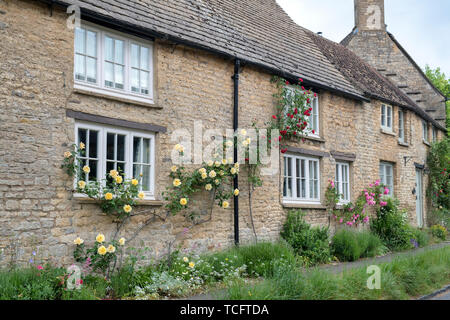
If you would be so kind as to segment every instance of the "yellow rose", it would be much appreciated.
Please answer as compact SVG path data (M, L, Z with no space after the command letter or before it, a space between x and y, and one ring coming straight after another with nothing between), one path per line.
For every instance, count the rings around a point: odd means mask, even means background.
M231 174L235 175L237 171L236 172L236 167L235 169L234 167L230 169Z
M185 258L184 256L183 261L187 263L189 260L186 256Z
M239 195L239 189L235 189L234 191L234 195L237 196Z
M199 171L199 173L204 174L202 173L206 173L206 169L205 168L201 168L197 171Z
M108 200L112 200L113 196L113 194L108 192L108 193L105 194L105 199Z
M228 147L232 147L233 146L233 142L230 140L229 139L226 143L227 148Z
M245 136L247 133L248 132L244 129L242 129L241 132L241 134Z
M209 191L212 189L212 185L211 184L207 184L206 186L205 184L205 188L208 192Z
M187 199L185 198L181 198L180 200L180 204L184 206L187 204Z
M67 150L64 154L64 157L67 158L71 157L72 155L72 153L68 151Z
M138 195L139 199L144 199L145 195L145 193L141 191L141 193L140 191Z
M207 174L206 173L202 173L201 177L203 178L201 179L206 179L207 178Z
M249 139L245 140L242 142L243 146L247 147L249 144L248 140Z
M210 159L207 163L208 166L213 166L214 162L211 160Z
M86 185L86 182L84 181L80 181L79 180L78 185L80 189L84 189Z
M175 165L171 167L171 171L174 172L176 172L178 168L177 169L177 165L176 167Z
M114 253L116 249L113 245L110 244L107 249L108 252L110 253Z
M227 160L226 159L222 159L222 164L225 165L227 164Z
M123 210L127 213L128 213L132 211L132 207L129 205L127 204L123 206Z
M189 265L190 268L194 268L195 267L195 263L194 262L190 262Z
M239 164L237 161L234 165L235 168L238 169L240 165Z
M81 149L85 149L85 144L82 142L80 142L79 147Z
M219 173L220 176L223 176L225 173L222 169Z
M89 165L88 167L87 165L83 167L83 171L86 173L90 173L90 170Z
M105 237L104 235L100 233L100 234L97 235L96 240L97 242L101 243L105 241Z
M177 187L181 185L181 183L180 179L174 179L173 184L176 188Z
M105 255L107 252L107 248L106 250L105 245L104 247L103 245L99 247L98 250L98 254L103 255Z
M182 152L184 151L184 147L182 145L178 144L176 145L175 145L174 149L181 153Z
M118 175L120 176L116 176L115 179L115 180L117 184L121 184L123 181L123 180L122 176Z
M246 139L247 144L250 144L251 143L251 139L249 138Z
M124 239L123 237L119 239L119 243L122 247L124 245L126 240L125 241L125 237Z
M111 177L116 178L118 175L118 171L114 170L110 170L110 172L109 173Z
M132 185L136 186L137 184L138 186L138 182L139 183L137 179L132 179L131 181Z
M214 163L216 167L219 167L220 166L220 162L219 161L215 161L215 163Z
M219 185L220 184L220 180L218 179L216 179L215 182L216 185Z
M209 177L213 178L216 177L216 172L213 170L209 172Z
M229 202L225 201L223 201L222 206L224 208L228 208L229 206Z
M84 240L79 237L78 237L74 240L74 244L79 245L83 244Z

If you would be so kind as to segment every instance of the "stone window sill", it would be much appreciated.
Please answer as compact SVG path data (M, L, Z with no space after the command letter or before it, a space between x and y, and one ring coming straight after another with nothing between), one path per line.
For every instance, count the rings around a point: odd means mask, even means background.
M299 203L287 202L283 202L282 205L285 208L289 208L308 209L325 210L328 208L319 203L317 204Z
M429 147L431 147L431 144L427 141L423 140L423 143Z
M399 145L405 147L409 147L409 144L404 142L399 141L398 144Z
M317 142L324 143L326 142L325 139L321 138L323 137L315 136L306 136L305 139Z
M87 204L93 204L100 203L100 200L90 198L82 195L74 194L73 199L80 203ZM138 206L161 206L164 204L163 201L159 200L138 200L136 201Z
M76 86L78 87L74 87L73 91L80 94L98 97L100 98L104 98L109 100L122 102L146 107L151 108L162 109L162 107L153 102L144 102L135 100L131 98L130 99L122 97L112 95L105 93L98 92L87 89L89 88L84 88L80 86Z
M381 133L393 136L397 136L396 135L394 132L384 129L379 130L381 131Z

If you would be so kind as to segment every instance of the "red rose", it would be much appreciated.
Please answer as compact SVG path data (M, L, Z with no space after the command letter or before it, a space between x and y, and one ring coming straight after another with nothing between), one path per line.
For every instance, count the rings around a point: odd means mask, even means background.
M302 85L301 88L302 90L306 90L305 89Z
M293 119L294 117L294 115L291 115L290 118Z
M298 114L298 109L296 107L294 110L294 114Z
M308 97L307 102L308 103L310 103L310 99Z
M312 133L315 134L315 130L312 130Z
M286 130L289 130L291 128L288 126L287 125Z
M298 81L303 82L303 79L301 78L298 79L300 80Z
M289 81L284 82L287 84L285 85L290 85Z
M317 95L318 94L314 93L314 97L317 97Z
M287 152L287 149L281 149L281 153L283 153L283 154Z
M279 136L279 141L283 140L282 139L282 136Z
M297 122L297 127L300 128L302 126L298 123Z
M294 130L293 135L296 135L296 131L295 132Z
M277 116L275 115L272 116L273 119L277 119Z

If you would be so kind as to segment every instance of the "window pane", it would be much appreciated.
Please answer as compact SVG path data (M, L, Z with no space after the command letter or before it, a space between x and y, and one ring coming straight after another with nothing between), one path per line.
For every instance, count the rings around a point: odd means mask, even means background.
M78 129L78 146L81 142L85 144L86 144L86 142L87 130L85 129Z
M135 92L139 93L140 89L139 88L139 71L135 69L131 69L130 75L131 89L134 93Z
M149 92L149 72L142 71L140 72L141 88L141 93L144 94L148 94Z
M87 38L86 51L87 55L94 57L98 56L97 55L97 37L96 33L91 31L87 31Z
M139 68L139 46L134 44L131 44L131 67L135 68Z
M75 78L78 80L85 80L85 56L84 56L77 54L75 56Z
M125 159L125 136L123 135L117 135L117 160L120 161L124 161Z
M114 61L114 40L111 38L107 36L105 38L105 50L104 57L105 55L105 60L110 61Z
M76 28L75 31L75 52L78 53L85 54L85 30L80 28Z
M145 163L150 164L150 139L143 139L143 163Z
M145 47L141 47L141 54L140 59L141 57L140 64L141 69L149 71L149 49Z
M88 176L88 180L91 181L97 181L98 160L90 160L89 162L90 172Z
M141 162L141 143L142 139L138 137L134 137L133 142L133 162Z
M301 196L302 198L306 198L306 162L305 160L301 160L301 182L302 180L301 187Z
M89 157L92 158L97 158L98 144L98 131L94 131L90 130L89 135Z
M133 164L133 178L140 179L141 167L143 166L135 164L134 166Z
M124 67L122 66L116 65L114 66L115 72L115 79L114 77L115 83L115 87L119 89L123 89L124 87Z
M96 59L88 57L86 61L87 81L92 83L96 83L96 76L97 68Z
M385 123L385 107L386 106L382 105L381 112L381 123L384 127Z
M104 65L105 71L105 86L109 87L113 87L114 81L114 67L112 63L105 63L105 67Z
M313 168L313 162L311 161L309 161L309 197L312 198L313 198L313 179L314 175Z
M142 180L142 190L145 191L150 191L150 166L148 165L143 165L142 170L143 175Z
M115 51L114 60L116 63L123 64L123 59L124 53L123 55L124 47L124 42L121 40L115 40Z
M114 149L115 141L115 134L109 133L107 135L107 159L111 160L115 160L115 147Z

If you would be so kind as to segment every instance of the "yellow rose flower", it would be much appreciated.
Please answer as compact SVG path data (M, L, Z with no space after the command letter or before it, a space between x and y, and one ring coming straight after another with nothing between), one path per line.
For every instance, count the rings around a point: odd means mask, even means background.
M208 166L213 166L214 162L211 160L210 159L207 163Z
M137 179L132 179L131 182L131 184L135 186L139 184L137 183L139 183Z
M220 166L220 162L219 161L215 161L215 163L214 163L216 167L219 167Z
M243 146L247 147L249 144L248 140L249 139L245 140L242 142Z
M113 198L113 194L108 192L108 193L105 194L105 199L108 200L112 200Z
M67 150L64 154L64 157L67 158L71 157L72 155L72 153L68 151Z
M216 179L215 182L216 185L219 185L220 184L220 180L218 179Z
M223 201L222 206L222 207L226 209L227 208L229 207L229 202L225 201Z
M145 195L145 193L141 191L141 193L140 191L138 195L139 199L144 199Z
M129 205L127 204L123 206L123 210L127 213L128 213L132 211L132 207Z
M105 255L107 252L107 248L106 250L105 245L104 247L103 245L99 247L98 250L98 254L103 255Z
M245 136L247 133L248 132L244 129L242 129L241 132L241 134Z
M175 165L171 167L171 171L174 172L176 172L178 168L177 169L177 165L176 167Z
M222 169L219 173L220 176L223 176L225 173Z
M234 165L235 168L238 169L240 165L237 161Z
M184 147L182 145L178 144L176 145L175 145L174 149L181 153L182 152L184 151Z
M213 170L209 172L209 177L212 178L216 177L216 172Z
M115 180L117 184L121 184L123 181L123 180L122 176L119 175L115 177Z
M107 250L109 253L113 253L117 250L116 249L114 246L110 244L107 249Z
M109 173L112 178L116 178L118 175L118 171L114 170L110 170L110 172Z
M174 179L173 184L176 188L177 187L181 185L181 183L180 179Z
M209 191L212 189L212 185L211 184L207 184L206 186L205 184L205 188L208 192Z
M235 196L238 196L239 194L239 189L235 189L233 193L234 193Z
M81 149L85 149L85 144L82 142L80 142L79 147Z
M247 138L246 141L248 145L251 143L251 139L249 138Z
M190 262L189 265L190 268L194 268L195 267L195 263L194 262Z
M203 178L201 179L206 179L207 178L207 174L206 173L202 173L201 177Z
M183 261L187 263L189 260L186 256L185 258L184 256Z
M84 240L79 237L78 237L74 240L74 244L79 245L83 244L84 242Z
M235 175L237 171L236 172L236 167L235 169L234 167L230 169L231 174Z
M83 171L88 174L89 172L90 174L90 170L89 165L88 167L87 165L83 167Z
M181 198L180 200L180 204L184 206L187 204L187 199L185 198Z
M227 160L226 159L222 159L222 164L225 165L227 164Z
M119 239L119 243L122 247L124 245L126 240L125 241L125 237L124 239L123 237Z
M197 171L199 171L199 173L204 174L202 173L206 173L206 169L205 168L201 168Z
M229 139L226 143L227 148L228 147L232 147L233 146L233 142L230 140Z
M80 189L84 189L86 185L86 182L84 181L80 181L79 180L78 185Z
M100 234L97 235L96 240L98 243L101 243L105 241L105 237L104 235L100 233Z

